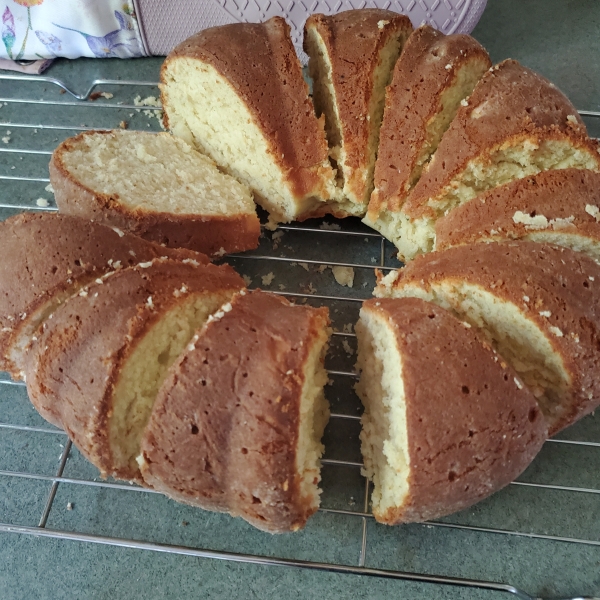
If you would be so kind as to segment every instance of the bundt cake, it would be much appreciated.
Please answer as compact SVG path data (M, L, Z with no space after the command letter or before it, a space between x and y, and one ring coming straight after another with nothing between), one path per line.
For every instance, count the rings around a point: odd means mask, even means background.
M487 52L474 38L466 35L445 35L429 26L425 25L412 32L395 67L392 81L386 92L384 117L381 129L377 160L375 165L374 188L364 222L393 241L397 234L399 227L395 217L419 178L460 106L471 93L479 80L492 65Z
M451 246L479 242L492 242L510 239L523 239L560 245L585 253L600 263L600 173L582 169L564 169L543 172L530 177L523 178L488 191L460 206L436 222L436 248L441 250Z
M347 11L332 15L312 14L305 24L304 49L309 56L309 72L313 82L313 99L317 115L324 115L332 162L337 169L339 190L338 197L329 203L327 208L321 206L321 212L331 212L337 216L364 215L373 186L373 174L384 107L385 89L391 79L392 70L412 29L409 17L387 10L363 9Z
M506 60L488 71L476 86L472 94L458 110L456 117L444 135L431 161L398 214L399 229L394 240L402 260L411 260L416 254L432 250L435 244L435 221L461 204L494 187L547 170L573 168L600 170L600 157L597 144L589 138L579 115L567 98L552 83L513 60Z
M323 451L321 439L330 412L322 390L328 379L323 364L326 343L330 334L327 309L292 305L281 297L259 291L248 293L242 291L211 318L172 368L161 389L143 439L139 461L142 474L147 484L179 501L241 517L260 529L272 532L294 531L304 526L307 519L319 506L320 457Z
M100 471L103 477L110 475L120 479L141 481L136 460L143 430L149 417L157 393L168 369L206 319L236 292L244 287L244 282L229 266L199 265L168 259L156 259L103 276L82 289L52 314L28 352L26 364L27 388L31 401L43 417L66 431L79 449Z
M399 271L394 271L379 281L374 294L381 297L418 297L435 303L482 330L504 360L511 365L537 398L548 423L549 436L554 434L595 409L600 403L600 384L597 375L600 364L600 304L599 299L600 265L585 255L563 247L523 241L489 244L474 244L455 247L422 256Z
M214 159L219 166L249 186L255 194L255 200L270 212L272 221L287 222L298 218L335 194L335 176L329 163L323 121L317 120L290 36L290 28L282 18L275 17L261 24L234 24L204 30L180 44L169 54L161 70L161 92L165 124L172 132Z
M169 247L184 247L211 255L217 255L256 248L260 233L260 224L249 190L231 177L220 172L211 160L195 151L189 144L166 133L157 134L122 130L85 132L66 140L54 151L50 164L50 177L59 211L117 227Z
M546 439L547 429L534 396L523 384L512 368L506 365L470 325L457 319L444 309L416 298L369 300L363 304L356 329L359 349L357 367L362 375L356 388L365 408L362 420L361 440L365 475L375 483L372 495L373 512L377 521L391 525L437 518L465 508L505 486L522 472L536 455Z
M22 213L0 223L0 327L0 370L9 371L15 380L22 377L23 355L40 324L63 302L82 287L109 271L166 256L207 264L208 258L204 255L188 251L167 249L116 229L71 216L48 213Z

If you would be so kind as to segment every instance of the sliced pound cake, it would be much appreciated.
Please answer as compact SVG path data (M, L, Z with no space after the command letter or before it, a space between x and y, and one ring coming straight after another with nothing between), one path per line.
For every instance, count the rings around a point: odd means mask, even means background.
M451 246L479 242L493 242L510 239L523 239L554 244L567 247L587 254L600 263L600 173L581 169L563 169L543 172L533 176L520 179L488 191L460 206L436 222L436 249L441 250Z
M63 304L44 324L42 332L33 344L27 357L27 388L31 401L43 417L66 431L83 454L106 476L141 481L136 460L143 430L150 415L155 397L168 369L208 317L245 285L242 280L229 266L199 265L166 259L157 259L100 277Z
M241 292L210 319L171 370L161 389L143 439L139 464L146 483L178 501L239 516L260 529L274 533L299 530L319 506L320 457L323 451L321 439L330 412L322 390L328 378L323 365L325 349L330 334L327 309L292 305L282 298L266 292L256 291L251 293Z
M586 129L572 104L555 86L541 76L512 60L506 60L488 71L476 86L472 94L458 110L456 117L444 135L431 161L409 196L398 216L400 229L395 240L401 260L409 260L419 253L431 251L435 244L435 221L457 207L491 188L547 170L573 168L600 170L600 157L597 144L587 136Z
M373 186L373 174L384 107L385 89L391 79L392 71L406 40L413 30L409 18L391 11L375 9L362 9L342 12L334 15L312 14L305 24L304 49L309 56L309 72L313 82L313 98L317 115L324 115L332 162L337 169L339 197L322 208L322 213L330 212L337 216L364 215Z
M427 25L412 32L395 67L392 81L386 92L385 107L374 178L374 188L364 222L394 242L399 228L396 216L438 145L443 134L449 126L461 104L471 93L479 80L492 65L487 52L474 38L463 34L447 36Z
M182 247L213 255L253 249L258 245L260 225L250 191L231 177L220 172L209 158L195 151L190 145L166 133L155 134L143 132L117 130L85 132L66 140L54 151L50 164L50 177L59 211L117 227L168 247Z
M249 186L254 192L256 201L269 211L273 222L288 222L311 210L335 194L334 173L329 163L323 121L317 120L290 36L290 28L282 18L275 17L262 24L241 23L207 29L196 34L175 48L166 59L161 70L161 94L166 126L175 134L213 158L219 166Z
M364 406L361 437L365 475L375 483L372 498L374 516L379 523L394 524L434 519L468 507L495 492L517 477L529 464L544 443L547 432L545 422L534 397L517 376L480 337L474 328L437 306L416 298L369 300L363 304L357 326L359 382L356 387Z
M208 263L206 255L188 251L164 248L122 231L72 216L49 213L24 213L0 222L0 343L0 370L8 370L15 379L22 377L24 354L38 327L58 306L83 286L108 272L164 256L189 260L199 263Z
M435 303L482 330L501 356L511 365L537 398L548 423L549 436L554 434L595 409L600 403L600 381L597 376L600 365L600 266L586 255L561 247L524 241L489 244L475 244L460 246L419 257L400 271L393 272L378 282L374 295L382 297L418 297Z

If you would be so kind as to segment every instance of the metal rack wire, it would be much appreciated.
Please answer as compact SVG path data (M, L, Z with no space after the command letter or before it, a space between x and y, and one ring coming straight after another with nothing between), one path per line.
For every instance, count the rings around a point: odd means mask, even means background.
M507 557L515 551L514 544L524 544L520 551L528 554L537 545L551 544L567 557L575 547L578 561L588 548L600 548L600 460L600 418L589 417L557 439L549 440L539 458L519 481L473 510L439 521L391 529L375 524L369 507L369 484L360 474L361 461L358 449L359 403L352 389L355 337L350 324L356 322L360 302L371 295L375 269L397 268L392 246L379 235L353 220L343 222L328 218L306 224L282 226L276 234L264 231L258 250L227 259L252 282L250 287L261 287L303 302L329 305L335 330L327 366L331 379L328 395L333 407L325 442L322 507L305 532L281 543L227 517L178 506L151 490L97 478L97 473L84 461L63 432L42 422L29 405L24 386L0 375L0 486L8 506L26 488L29 501L20 512L0 509L0 532L62 539L271 566L283 566L490 590L528 600L534 597L507 583L508 563L495 572L484 569L490 542L507 541ZM157 96L156 83L97 79L78 95L59 79L0 74L0 190L0 218L25 210L57 210L47 189L47 159L59 141L78 131L115 128L125 119L131 129L159 130L158 120L151 116L161 108L131 102L132 93ZM454 572L443 560L432 563L399 559L387 564L371 548L393 547L399 537L421 544L438 544L450 548L468 538L475 549L464 572ZM140 526L127 537L127 528L108 526L105 503L110 495L146 512L149 507L171 524L157 533L137 512ZM356 276L353 287L341 287L334 278L330 266L353 267ZM212 534L223 527L239 534L237 547L220 547ZM199 537L180 532L192 521L208 543L193 543ZM562 507L570 505L582 513L575 520L565 516ZM58 466L47 457L61 444ZM549 524L537 514L537 508L548 511ZM586 117L599 118L600 113L581 111ZM91 102L97 89L107 93ZM70 518L80 511L85 513L85 519ZM588 556L592 570L598 555ZM27 106L27 119L16 117ZM422 561L432 557L425 551ZM324 543L322 552L314 549Z

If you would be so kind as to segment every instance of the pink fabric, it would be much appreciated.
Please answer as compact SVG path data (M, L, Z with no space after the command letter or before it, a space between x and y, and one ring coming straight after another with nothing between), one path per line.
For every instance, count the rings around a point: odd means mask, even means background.
M210 27L237 22L260 22L277 15L284 17L292 27L292 38L302 60L306 63L307 57L302 51L302 32L304 24L310 14L319 12L329 14L357 8L384 8L408 15L415 26L427 22L444 33L469 33L476 25L485 7L487 0L339 0L278 0L173 0L166 2L159 0L134 0L147 52L153 55L166 55L179 43L198 31Z

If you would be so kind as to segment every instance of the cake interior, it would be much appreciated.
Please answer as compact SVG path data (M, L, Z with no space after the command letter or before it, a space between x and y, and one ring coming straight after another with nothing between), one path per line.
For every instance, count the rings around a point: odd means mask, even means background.
M363 474L374 483L372 498L373 509L376 514L383 514L388 510L402 505L408 496L409 488L410 461L408 450L405 391L402 376L402 359L394 333L385 319L376 313L362 309L356 328L358 343L358 353L357 368L360 373L360 379L356 386L356 390L365 408L362 418L361 447L364 463Z
M544 171L570 168L598 170L598 157L590 148L575 145L566 137L562 139L542 139L538 144L530 139L520 139L499 146L493 150L487 158L482 157L469 161L465 169L460 173L444 188L439 196L428 200L426 205L433 210L433 216L420 217L414 220L402 212L388 214L389 223L388 229L392 235L388 239L394 243L405 260L413 259L415 255L432 251L435 246L435 221L452 210L490 189Z
M149 419L155 399L169 369L190 341L194 334L221 305L230 300L234 290L229 292L192 294L169 310L157 320L135 346L125 361L113 392L112 413L109 419L108 434L115 473L138 473L136 458L139 453L142 435Z
M344 146L345 141L332 74L332 67L326 45L314 26L307 30L306 47L309 58L309 72L313 82L313 98L317 115L325 115L325 124L332 166L337 170L337 183L342 195L331 202L341 209L357 216L363 216L373 188L373 176L380 131L384 110L386 86L390 83L393 70L407 36L396 33L391 35L380 52L379 59L372 76L372 92L366 118L369 123L369 132L367 144L365 164L356 169L347 164L347 153ZM355 190L362 189L362 194L358 195Z
M229 216L233 214L255 214L255 206L249 190L231 177L220 172L209 158L195 151L190 145L167 134L145 134L117 131L109 135L101 134L82 136L78 144L62 154L62 161L67 170L87 187L101 193L118 198L119 202L129 209L180 214L194 214L214 216Z
M447 280L440 282L431 283L428 290L421 287L408 284L389 293L395 297L417 297L433 303L452 312L460 319L479 328L498 352L501 357L511 365L535 396L545 417L549 422L549 430L564 412L563 404L571 383L570 377L559 354L554 350L550 340L541 328L524 314L518 306L511 302L499 298L489 291L477 285L458 280Z
M311 194L298 198L290 187L282 170L253 115L233 88L214 67L196 60L182 57L169 63L163 74L164 83L160 86L168 117L169 127L174 134L208 155L229 173L252 188L257 194L255 199L279 221L289 222L302 213L320 204L320 199Z
M525 239L540 243L552 244L568 248L586 254L600 264L600 239L592 237L573 231L562 231L542 231L530 232L523 238Z
M405 189L397 191L398 196L392 199L396 209L401 207L410 191L418 181L426 164L437 149L443 135L456 115L462 101L470 95L478 82L487 69L488 63L477 55L470 61L460 66L456 71L454 79L448 87L440 94L434 116L427 123L425 129L425 140L415 159L415 165L407 180ZM388 239L392 241L396 234L394 219L387 216L387 212L383 206L384 211L378 215L368 213L363 222L379 231ZM388 210L395 210L388 205ZM383 160L380 155L379 160Z
M324 450L321 440L329 418L329 405L324 394L324 387L329 380L324 365L324 358L327 347L328 335L327 330L323 328L311 348L304 369L303 377L304 381L301 394L299 413L300 418L298 439L296 455L296 471L299 475L300 489L300 495L306 502L311 512L317 509L320 503L320 495L321 491L318 487L321 477L320 472L321 468L320 459Z

